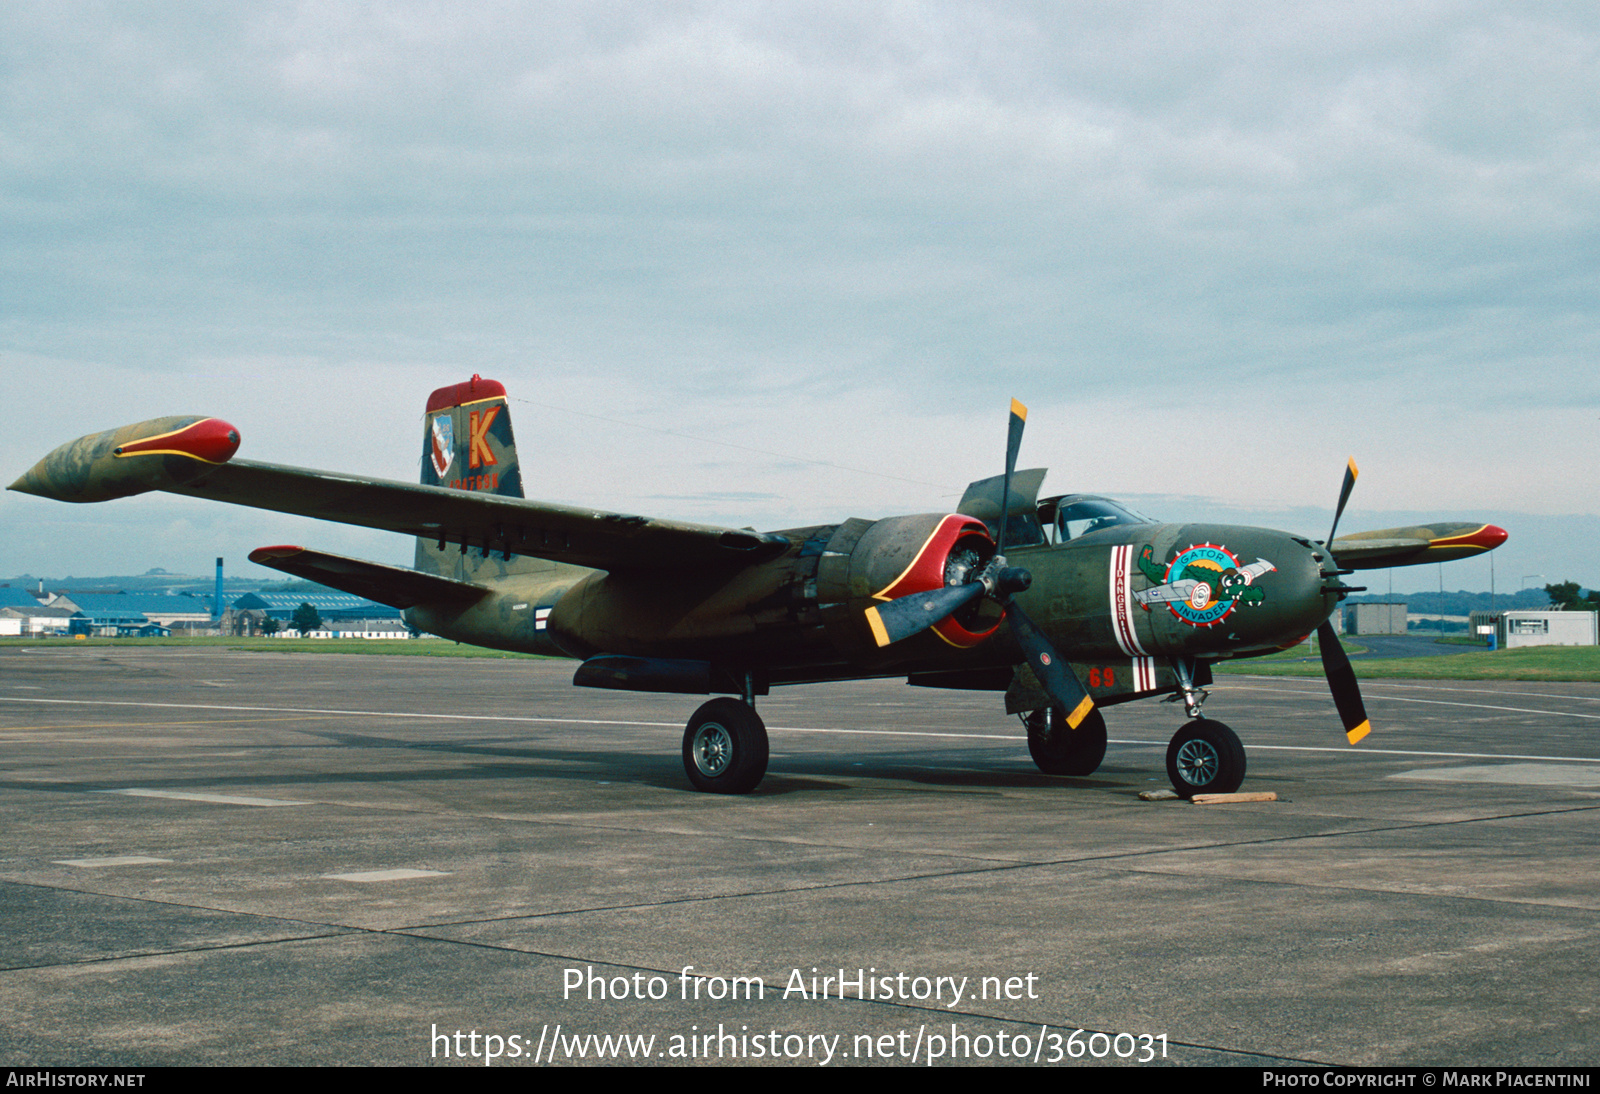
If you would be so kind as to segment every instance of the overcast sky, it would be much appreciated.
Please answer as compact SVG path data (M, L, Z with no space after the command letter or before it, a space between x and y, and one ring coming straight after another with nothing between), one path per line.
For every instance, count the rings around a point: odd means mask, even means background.
M1513 535L1496 557L1498 588L1570 578L1598 586L1600 423L1600 10L1591 3L870 3L158 3L7 0L0 10L0 361L9 411L6 483L52 447L80 434L168 413L213 413L241 427L243 457L413 480L427 392L479 372L507 384L530 497L685 519L768 528L950 508L967 482L1000 471L1009 398L1031 405L1023 464L1051 467L1045 493L1088 490L1126 497L1159 518L1222 517L1324 535L1347 455L1363 470L1343 531L1426 517L1495 520ZM405 562L402 538L155 495L83 508L0 495L0 575L206 571L219 553L241 574L250 548L280 541ZM1488 588L1483 558L1445 567L1446 587ZM1439 587L1437 567L1395 572L1395 590Z

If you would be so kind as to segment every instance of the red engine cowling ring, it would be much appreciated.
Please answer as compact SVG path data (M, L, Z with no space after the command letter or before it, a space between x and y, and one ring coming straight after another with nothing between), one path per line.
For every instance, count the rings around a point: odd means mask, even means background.
M948 568L953 557L966 550L974 551L976 567L981 567L993 554L996 546L982 521L962 514L951 514L942 518L917 551L912 561L893 581L872 596L874 600L887 601L944 587L952 581ZM934 625L932 631L948 644L961 648L969 648L985 640L999 628L1001 619L982 631L971 631L952 615Z

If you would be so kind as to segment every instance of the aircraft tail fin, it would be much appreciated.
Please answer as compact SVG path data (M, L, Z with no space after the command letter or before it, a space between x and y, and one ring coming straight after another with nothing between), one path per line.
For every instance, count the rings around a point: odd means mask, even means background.
M421 484L503 495L520 498L524 496L504 386L475 374L470 381L440 387L430 395L426 408L421 471Z
M475 375L468 381L439 387L430 396L426 405L420 480L423 485L518 498L524 494L505 389L501 383ZM508 554L500 543L477 538L463 529L439 527L437 536L417 539L415 567L420 572L470 584L502 578L510 574L554 570L558 564L539 559Z

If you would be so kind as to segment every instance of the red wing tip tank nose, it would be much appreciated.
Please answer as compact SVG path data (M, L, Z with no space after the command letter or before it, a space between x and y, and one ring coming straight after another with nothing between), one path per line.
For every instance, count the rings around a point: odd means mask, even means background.
M96 502L187 485L233 457L240 443L239 430L221 419L189 415L159 418L80 438L57 448L9 486L11 490L67 502Z

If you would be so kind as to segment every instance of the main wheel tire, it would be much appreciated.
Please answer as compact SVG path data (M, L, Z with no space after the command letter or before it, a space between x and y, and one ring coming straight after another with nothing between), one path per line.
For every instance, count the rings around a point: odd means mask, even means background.
M1066 776L1087 776L1097 770L1103 760L1107 745L1106 723L1099 709L1093 708L1075 730L1068 727L1064 717L1053 707L1047 711L1035 711L1027 718L1029 751L1036 766L1046 774Z
M1246 771L1245 749L1237 736L1226 724L1198 717L1185 725L1172 738L1167 751L1167 771L1173 787L1180 796L1189 798L1198 793L1233 793L1242 784Z
M768 736L763 722L752 707L737 698L719 698L703 704L688 722L682 745L683 762L690 782L699 790L712 793L735 794L748 793L760 783L765 773L769 756Z

